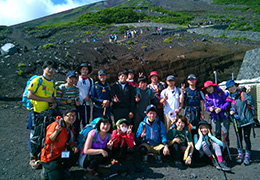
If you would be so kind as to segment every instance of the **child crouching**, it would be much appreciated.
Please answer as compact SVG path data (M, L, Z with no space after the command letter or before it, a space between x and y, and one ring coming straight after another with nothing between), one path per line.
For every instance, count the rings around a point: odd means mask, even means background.
M211 128L210 124L207 121L203 120L198 123L198 134L195 134L194 136L195 148L200 152L201 156L205 154L211 159L213 164L217 169L221 169L224 171L231 171L231 169L225 165L225 164L223 161L222 154L220 146L223 146L223 142L216 138L216 137L212 135L210 130ZM213 148L214 151L217 157L216 159L214 155L214 153L213 155L210 149ZM199 138L198 136L199 134Z
M113 147L113 155L115 155L121 157L125 155L127 160L131 160L132 159L132 155L134 151L134 137L132 131L132 125L128 126L128 122L126 119L122 118L123 119L119 119L116 124L117 128L118 129L113 130L112 135L111 134L113 142L114 140Z

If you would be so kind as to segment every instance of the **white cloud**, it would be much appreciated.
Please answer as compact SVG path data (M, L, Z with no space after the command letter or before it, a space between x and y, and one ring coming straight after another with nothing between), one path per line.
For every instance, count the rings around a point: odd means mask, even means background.
M50 0L0 0L0 25L12 25L24 22L45 16L66 10L77 7L83 5L89 4L95 2L100 1L102 0L64 0L64 4L56 4L56 5Z

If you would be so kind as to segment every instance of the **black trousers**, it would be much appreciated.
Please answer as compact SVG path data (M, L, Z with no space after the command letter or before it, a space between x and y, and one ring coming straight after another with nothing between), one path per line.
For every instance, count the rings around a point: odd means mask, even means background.
M70 157L68 158L61 158L61 156L60 156L53 160L48 162L43 162L41 163L42 165L45 169L46 173L48 176L49 180L64 180L64 170L69 168L73 166L78 161L79 153L75 153L72 151L70 151Z
M84 161L83 166L85 168L95 169L99 167L98 166L102 164L103 165L108 162L109 162L109 159L110 161L112 155L112 151L108 149L104 149L108 152L108 156L107 157L103 157L102 154L94 155L87 155Z

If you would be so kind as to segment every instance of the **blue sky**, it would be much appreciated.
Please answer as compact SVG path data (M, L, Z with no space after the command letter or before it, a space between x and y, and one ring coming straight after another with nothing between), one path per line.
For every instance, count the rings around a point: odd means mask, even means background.
M0 25L12 25L24 22L35 19L52 14L73 8L95 2L102 1L100 0L0 0Z

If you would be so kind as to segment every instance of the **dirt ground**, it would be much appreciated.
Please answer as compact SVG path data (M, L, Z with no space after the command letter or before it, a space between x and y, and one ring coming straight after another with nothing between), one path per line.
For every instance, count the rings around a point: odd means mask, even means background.
M21 102L13 101L0 101L0 155L0 180L19 180L23 179L30 180L35 180L40 179L40 174L41 170L32 170L28 164L29 160L28 145L29 130L26 129L26 127L28 112L24 107L23 109ZM161 164L156 164L153 158L151 157L148 164L142 164L140 156L136 155L134 161L122 161L115 165L110 166L111 174L117 173L121 174L110 178L113 179L176 179L180 180L193 179L212 179L217 180L224 179L224 175L223 172L219 171L215 168L202 162L196 163L193 167L189 167L181 170L174 166L172 159L168 157L163 159L165 161ZM260 179L260 146L259 142L260 132L260 127L255 128L256 137L251 136L252 146L252 158L250 166L236 165L235 161L236 153L235 149L236 145L235 141L236 137L232 126L230 126L230 136L231 142L230 149L232 157L232 161L228 161L229 166L233 168L231 173L226 173L227 179L255 180ZM89 179L85 174L85 171L77 166L70 169L74 180ZM103 179L109 176L100 175L97 179Z

